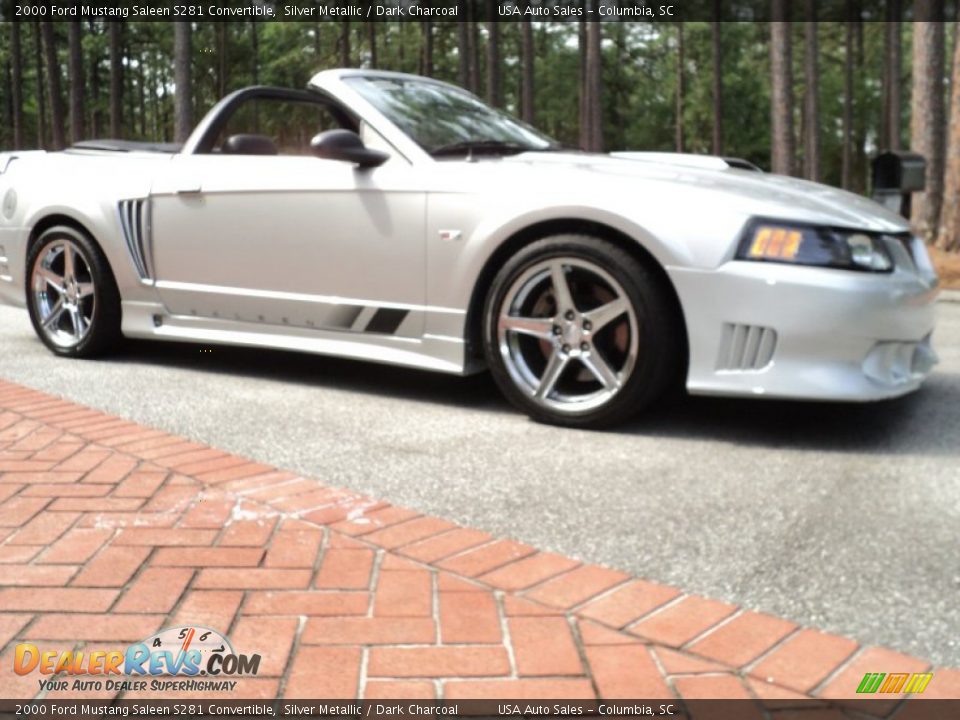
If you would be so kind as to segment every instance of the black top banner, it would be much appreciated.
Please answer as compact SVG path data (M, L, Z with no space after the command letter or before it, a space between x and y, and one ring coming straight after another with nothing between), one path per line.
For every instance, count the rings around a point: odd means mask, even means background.
M16 21L56 20L97 20L214 22L243 20L276 22L359 21L420 21L513 22L527 20L538 22L598 21L603 22L673 22L698 21L743 22L794 21L884 21L890 4L887 0L720 0L115 0L74 1L70 0L3 0L0 4L0 19ZM936 21L957 19L958 0L925 1L900 0L903 21Z

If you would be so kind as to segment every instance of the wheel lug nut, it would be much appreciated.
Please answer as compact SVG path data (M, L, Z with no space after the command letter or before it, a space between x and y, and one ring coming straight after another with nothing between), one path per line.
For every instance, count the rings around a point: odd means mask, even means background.
M580 346L581 351L585 352L589 350L589 344L586 342L582 342Z
M565 353L569 353L571 349L570 345L566 344L565 343L562 347L562 351Z
M583 325L583 329L586 331L590 331L592 328L592 324L588 321L584 321Z
M552 331L554 335L560 335L562 331L560 326L556 325L554 325Z
M572 310L568 310L565 314L565 318L568 320L573 320L575 316L574 312Z

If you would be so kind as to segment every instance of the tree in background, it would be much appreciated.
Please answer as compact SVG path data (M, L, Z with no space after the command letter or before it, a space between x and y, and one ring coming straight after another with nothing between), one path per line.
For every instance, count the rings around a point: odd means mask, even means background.
M684 70L684 34L683 23L677 23L677 64L676 93L675 148L678 153L684 152L684 125L683 121L684 109L684 87L685 83Z
M804 177L813 181L819 181L821 177L820 107L819 88L820 81L819 72L819 64L818 23L814 20L804 22L805 39L804 48L804 90L803 123L804 150L803 161ZM806 0L806 9L808 17L816 18L817 0Z
M24 136L24 122L22 88L23 69L20 28L20 23L10 23L11 39L11 73L12 77L11 88L13 138L13 148L23 147L25 143Z
M792 175L794 171L795 145L793 119L794 108L793 103L792 47L790 23L786 21L788 5L788 0L772 0L772 15L774 19L770 24L771 112L772 139L771 156L772 172L788 175Z
M502 89L500 39L500 25L495 18L496 9L498 0L488 0L487 13L492 18L487 25L487 82L486 95L488 103L496 107L501 107L503 103Z
M522 74L521 87L521 119L532 125L535 121L534 83L535 71L534 38L532 20L526 16L521 22L522 39L521 44L521 70ZM528 2L525 7L530 7Z
M174 74L175 92L174 96L175 114L175 141L181 143L186 141L193 127L192 117L191 54L191 22L176 22L174 26Z
M901 0L888 0L886 6L885 40L882 77L883 91L883 112L880 139L880 143L885 149L898 150L901 146L901 115L902 53Z
M844 31L843 90L842 136L841 157L841 188L850 189L852 185L853 163L853 119L854 87L853 83L855 22L851 21L846 21ZM847 0L846 5L848 18L853 12L853 0Z
M721 33L723 24L717 20L711 23L712 72L713 86L713 116L712 149L713 154L720 155L724 154L723 114L723 85L722 40ZM719 18L721 9L720 0L714 0L713 13L715 18Z
M911 150L923 155L927 160L925 192L913 194L911 223L915 233L931 241L936 233L943 190L944 96L944 23L940 21L918 22L913 23L912 97L911 102ZM915 10L929 17L943 17L941 0L915 0Z
M73 144L85 138L84 96L82 33L82 24L76 20L68 23L69 36L69 63L68 67L69 95L70 139Z
M122 129L123 79L122 43L121 36L123 25L119 22L108 22L110 66L110 94L109 101L110 135L114 138L120 138L124 136Z
M955 42L954 46L948 147L946 157L943 199L937 246L947 251L960 252L960 43ZM960 20L955 25L955 36L960 27Z
M53 149L61 149L67 146L64 131L64 116L60 69L57 54L57 45L54 35L54 27L52 21L42 21L40 25L49 91L51 123L51 140Z

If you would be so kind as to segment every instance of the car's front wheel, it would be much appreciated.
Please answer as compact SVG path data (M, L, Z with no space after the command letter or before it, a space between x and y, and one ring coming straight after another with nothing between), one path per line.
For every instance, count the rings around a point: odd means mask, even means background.
M484 344L486 359L496 382L508 399L537 420L572 427L597 428L620 422L654 402L676 377L680 340L674 314L661 280L633 256L609 242L593 237L566 235L543 239L526 247L508 261L495 278L485 303Z
M32 245L27 258L28 277L27 300L30 318L37 335L50 350L59 355L71 357L91 357L112 349L120 337L120 297L108 264L101 251L89 237L73 227L57 226L46 229Z

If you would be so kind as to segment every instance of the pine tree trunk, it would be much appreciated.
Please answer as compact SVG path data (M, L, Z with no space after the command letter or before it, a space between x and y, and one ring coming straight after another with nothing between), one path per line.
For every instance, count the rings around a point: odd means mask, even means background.
M598 20L587 23L587 62L588 106L589 150L593 152L602 152L604 147L603 128L602 79L602 47L601 24ZM592 4L595 11L599 2L594 0Z
M911 150L924 156L927 162L925 192L913 194L911 204L911 222L914 232L929 242L935 238L939 219L943 188L943 131L944 123L943 90L945 39L941 0L915 0L914 12L930 17L941 17L940 21L913 22L913 37L911 119Z
M684 124L683 120L684 110L685 75L684 70L685 59L684 54L684 30L682 22L677 22L677 55L676 78L675 115L675 150L679 153L684 152Z
M432 21L422 21L421 25L422 41L421 66L421 74L429 77L433 75L434 71L433 25Z
M252 79L254 85L258 85L260 81L259 79L260 63L259 38L259 33L256 19L251 22L251 49Z
M110 137L119 139L123 137L122 126L123 84L123 72L121 39L122 25L119 21L108 22L109 32L110 64Z
M902 82L901 17L902 13L900 0L889 0L886 11L884 64L883 83L883 102L881 130L881 144L890 150L899 150L901 146L901 104L902 100L901 89Z
M589 113L589 94L587 68L587 32L586 21L582 16L578 23L578 40L579 62L578 82L579 92L579 147L583 150L589 150L590 142Z
M481 68L480 57L479 22L475 21L476 7L476 3L480 0L469 0L470 16L472 20L469 24L469 89L477 95L481 95Z
M21 42L20 23L14 22L9 24L11 31L11 69L13 80L12 86L13 122L13 141L14 149L20 149L24 147L24 123L22 89L24 75Z
M528 17L524 17L521 26L521 118L530 125L534 124L535 120L534 93L535 67L534 42L532 20ZM530 8L529 1L524 6Z
M340 65L345 68L351 66L350 26L350 20L342 21L340 40Z
M37 139L37 147L42 149L47 147L46 136L46 93L44 87L44 79L42 51L42 43L39 23L34 23L33 28L33 35L35 54L35 64L37 103L38 110L36 131Z
M371 21L368 25L368 40L370 56L370 67L375 69L378 65L377 48L377 37L376 30L377 24Z
M793 122L792 55L790 23L784 20L787 16L787 0L773 0L773 16L775 20L770 23L771 29L770 53L771 57L771 113L772 143L771 162L772 172L791 176L794 171L795 146Z
M101 95L100 58L97 52L96 46L92 45L89 61L90 71L90 83L91 93L89 107L90 105L90 136L94 138L100 138L102 130ZM96 33L95 24L91 21L89 25L89 29L91 33Z
M217 72L218 96L220 99L227 94L228 80L228 22L223 21L216 23L217 43L217 61L218 59Z
M487 64L486 62L487 80L486 94L488 103L499 108L503 103L501 81L500 36L500 26L496 19L497 0L488 0L488 13L492 19L488 23Z
M471 89L469 85L470 79L469 65L470 47L470 36L468 23L463 20L457 21L458 41L458 83L461 87ZM458 4L458 13L465 17L469 9L469 3L462 0Z
M805 36L804 73L805 77L804 108L804 175L807 179L817 182L821 179L821 149L820 134L818 40L817 21L804 22ZM816 18L816 0L807 0L806 7L808 16Z
M937 242L937 246L947 251L960 252L960 43L955 43L954 48L948 146L946 160L943 205ZM960 30L960 21L956 21L956 28Z
M51 116L52 145L54 149L63 149L66 145L64 130L64 115L63 100L61 92L61 81L60 68L57 56L53 22L44 20L41 25L47 76L50 100Z
M843 90L841 165L841 187L847 190L851 189L853 154L853 140L852 136L853 128L853 64L854 42L854 24L851 20L845 23ZM852 12L852 2L847 0L846 7L848 18Z
M713 116L712 151L714 155L722 155L724 151L723 110L722 47L722 41L721 32L723 23L719 21L720 11L720 0L714 0L714 17L718 19L711 23L712 37L713 85Z
M71 142L75 143L83 139L85 119L84 110L84 88L82 60L82 27L80 21L72 21L68 23L69 29L69 62L68 67L69 87L69 109Z
M192 26L190 22L175 22L174 27L174 132L175 142L181 143L185 142L191 133L193 124L192 113L191 58L192 60L191 39Z
M147 136L147 120L146 97L146 79L144 58L146 51L141 48L141 53L138 59L137 75L140 130L141 137L145 139Z

